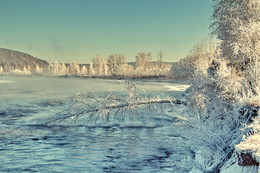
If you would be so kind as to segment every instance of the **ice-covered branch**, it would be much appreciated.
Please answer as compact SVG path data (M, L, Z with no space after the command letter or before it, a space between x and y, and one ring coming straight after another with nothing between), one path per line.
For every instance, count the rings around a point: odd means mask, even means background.
M80 111L76 111L71 109L72 108L67 109L67 111L63 111L58 114L62 116L57 116L52 118L49 120L44 122L43 124L46 125L55 122L59 121L63 121L71 118L78 119L79 116L89 115L89 119L94 114L100 113L104 117L109 116L110 112L114 110L116 115L119 110L124 110L126 111L135 108L137 108L143 105L160 104L167 104L186 105L186 101L181 100L177 99L149 99L147 100L143 100L131 102L123 102L116 104L109 105L111 104L109 104L104 106L100 105L97 105L93 104L92 106L87 104L83 102L80 103L82 104L86 104L86 107L81 109Z
M143 97L138 94L137 88L132 80L126 82L127 95L124 94L119 96L111 93L106 96L98 96L94 94L84 93L77 93L68 99L67 106L64 110L53 116L46 121L40 124L47 125L56 122L64 121L66 120L73 121L78 120L76 121L91 123L89 122L95 123L101 119L106 121L104 122L109 122L113 118L113 122L120 120L130 119L130 121L138 121L143 120L148 117L154 114L162 114L164 109L168 106L173 107L173 105L186 105L186 101L181 100L177 99L165 98L162 99L157 97L153 98L149 98ZM144 107L146 109L140 109ZM140 117L139 115L145 115Z

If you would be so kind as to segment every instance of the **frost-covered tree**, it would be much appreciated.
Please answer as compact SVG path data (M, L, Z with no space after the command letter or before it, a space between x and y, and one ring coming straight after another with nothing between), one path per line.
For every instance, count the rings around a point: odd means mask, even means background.
M103 57L99 55L96 55L96 57L92 59L93 65L93 67L95 71L95 76L106 76L107 72L107 60Z
M80 72L81 76L87 76L88 74L88 70L86 66L84 64L83 67L82 67Z
M35 69L35 73L39 74L43 72L43 69L38 66L40 65L36 64Z
M208 74L197 73L193 81L192 86L188 95L188 103L190 110L188 114L189 126L192 130L190 130L186 137L190 139L190 144L195 150L196 156L204 157L202 164L201 159L197 159L198 166L205 172L219 172L221 167L226 163L228 159L235 157L235 153L234 146L241 141L242 137L245 132L241 131L242 125L254 121L254 117L260 116L258 112L260 104L254 100L260 100L259 89L259 79L260 71L259 65L260 53L259 45L260 41L259 32L260 0L214 0L215 3L213 16L215 20L214 26L214 32L221 41L220 49L220 53L214 58L212 63L207 70Z
M217 51L217 43L211 38L209 38L195 45L190 51L189 55L188 55L172 65L171 69L168 75L172 78L175 79L187 79L192 78L198 73L203 73L205 76L208 68L212 62L213 58L217 56L218 52Z
M29 65L27 65L27 71L31 72L32 70L31 66Z
M75 75L76 76L80 74L80 70L79 66L76 61L73 61L69 66L69 74L71 75Z
M24 74L31 74L31 72L24 66L22 71L23 71Z
M120 76L122 73L122 68L120 66L124 64L125 64L126 60L126 59L125 55L121 54L111 54L113 55L109 55L109 57L107 59L108 71L111 75L112 76Z
M208 73L207 72L207 70L213 59L216 54L216 44L214 44L212 39L210 40L206 40L201 43L195 45L191 51L189 57L191 61L191 65L193 69L194 74L200 72L204 74Z
M91 60L89 68L89 76L95 76L95 71L93 66L93 62Z
M51 67L52 67L52 75L56 75L54 76L59 75L59 64L57 60L55 60Z
M59 69L60 73L59 71L60 75L67 75L68 71L67 66L63 63L62 63L59 65Z
M104 76L108 76L108 64L107 63L103 63L103 74ZM107 62L107 61L106 60L106 62Z
M222 58L227 60L227 65L232 67L234 75L238 75L243 82L246 86L247 91L242 93L248 95L247 97L253 97L249 95L258 95L259 95L260 79L259 73L260 73L259 67L260 61L260 4L259 0L215 0L214 12L213 17L217 20L212 25L214 32L221 41L221 46Z
M49 72L45 72L49 75L58 76L66 75L72 71L72 68L70 67L69 71L64 63L60 63L56 60L55 59L54 63L50 64L48 71Z
M2 66L0 66L0 74L3 74L4 72L4 70Z
M260 33L260 21L259 23L260 15L260 4L259 0L214 0L215 4L213 17L217 20L213 23L212 27L214 30L214 32L221 41L222 57L229 60L229 63L234 66L239 70L243 70L251 67L249 65L250 63L254 63L259 56L260 46L259 47Z
M126 64L121 64L120 67L119 71L120 71L121 76L128 77L133 77L134 73L134 69L132 65Z
M136 68L140 68L144 70L148 68L152 59L152 55L149 51L148 53L142 52L144 53L138 53L135 58Z

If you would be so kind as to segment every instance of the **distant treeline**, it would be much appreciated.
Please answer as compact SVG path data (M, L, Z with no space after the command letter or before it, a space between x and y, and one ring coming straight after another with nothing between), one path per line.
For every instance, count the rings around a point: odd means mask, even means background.
M162 51L159 51L157 57L156 61L152 61L152 54L148 52L149 53L138 53L135 58L135 62L127 63L125 55L121 54L114 54L110 55L106 58L98 55L94 58L93 58L89 64L79 64L75 61L69 64L61 63L57 61L46 65L36 64L38 63L24 63L24 61L20 60L21 62L17 61L14 63L9 61L4 64L0 65L0 74L8 74L29 75L33 74L53 76L78 76L101 77L162 77L167 76L169 71L171 67L171 63L164 62L165 56Z

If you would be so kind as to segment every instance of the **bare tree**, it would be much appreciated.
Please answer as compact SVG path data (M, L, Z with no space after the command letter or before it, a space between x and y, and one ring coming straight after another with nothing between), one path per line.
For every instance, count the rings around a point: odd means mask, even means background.
M164 61L166 57L163 51L160 50L157 55L157 64L159 69L161 69Z

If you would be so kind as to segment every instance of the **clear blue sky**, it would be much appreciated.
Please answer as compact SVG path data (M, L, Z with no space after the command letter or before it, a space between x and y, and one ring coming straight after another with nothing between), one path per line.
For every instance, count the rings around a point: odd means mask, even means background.
M71 62L73 59L80 63L87 63L97 54L107 57L109 54L118 53L122 53L126 55L129 61L133 61L136 54L140 52L152 52L154 60L158 51L161 50L167 55L167 61L176 61L188 54L193 45L203 40L209 35L210 31L208 27L211 22L212 6L211 0L0 0L0 47L18 50L46 60L50 62L57 60L60 62Z

